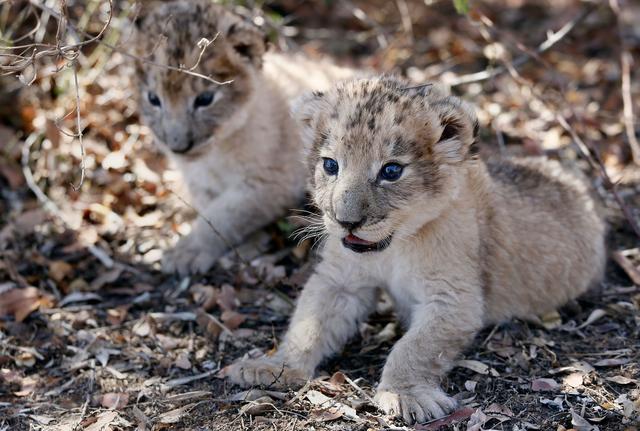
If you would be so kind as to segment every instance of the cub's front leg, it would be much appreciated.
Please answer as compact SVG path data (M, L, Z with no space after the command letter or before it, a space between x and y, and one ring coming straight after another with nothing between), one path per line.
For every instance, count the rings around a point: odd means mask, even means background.
M312 378L316 368L324 358L337 352L357 330L359 324L375 307L377 300L377 289L371 286L362 285L363 277L355 274L345 274L344 270L325 260L319 265L316 273L309 279L300 296L288 330L280 347L273 356L239 361L226 368L224 374L233 382L242 386L269 385L284 387L293 387L302 385L306 380Z
M178 272L181 276L193 273L203 273L210 269L221 255L238 243L248 235L274 220L290 203L288 197L282 190L265 187L259 188L240 187L228 190L218 196L200 211L197 218L193 224L191 233L180 239L174 248L164 253L162 263L163 271L169 273Z
M442 417L455 409L456 403L454 399L446 395L440 386L440 380L452 366L456 357L482 326L482 298L475 288L462 289L465 293L443 291L432 295L423 302L415 304L412 308L409 329L393 348L385 364L375 398L380 408L389 414L403 417L407 423L424 422L430 419Z

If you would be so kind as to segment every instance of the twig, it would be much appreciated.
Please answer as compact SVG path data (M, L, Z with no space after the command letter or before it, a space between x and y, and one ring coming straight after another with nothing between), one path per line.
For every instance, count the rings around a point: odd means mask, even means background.
M547 51L565 37L581 22L590 14L597 9L598 4L592 4L584 9L578 16L568 22L557 31L548 33L546 40L539 45L535 51L526 53L515 59L512 63L515 68L519 67L526 63L533 57L541 54ZM465 75L456 78L447 83L452 87L482 81L495 77L507 71L506 66L502 66L492 69L487 69L483 71Z
M220 369L214 369L203 373L185 377L170 380L160 386L164 390L168 389L186 384L209 377L216 374Z
M402 25L409 38L410 43L413 44L414 42L414 35L412 22L410 12L406 0L396 0L396 4L401 16Z
M44 210L53 215L61 221L67 229L73 229L72 225L67 220L60 209L42 190L36 182L29 165L30 152L31 146L35 143L38 138L38 134L31 134L26 139L22 149L22 156L21 160L23 176L28 187L40 202ZM123 263L114 261L106 251L95 245L92 244L87 246L87 250L107 268L110 269L116 266L135 274L141 275L139 270Z
M124 56L144 63L151 66L179 72L209 81L210 82L217 85L226 85L232 83L234 80L222 81L218 81L206 75L192 71L183 66L175 66L160 64L128 52L101 39L97 41L97 37L89 42L96 42ZM60 19L60 14L41 4L36 0L29 0L33 5L52 14L55 18ZM68 26L73 30L86 36L90 36L90 34L81 29L77 29L73 24L69 23ZM113 0L109 0L111 4Z
M631 94L631 67L634 63L632 55L628 47L624 32L621 6L617 0L610 0L610 6L616 16L621 47L620 57L621 71L621 89L623 104L623 119L628 142L631 149L633 161L636 165L640 165L640 145L636 136L634 123L633 102Z
M81 126L80 103L80 93L78 81L77 70L77 59L73 65L73 71L74 81L76 96L76 121L77 135L79 142L81 154L81 158L80 165L81 175L79 183L77 186L72 183L71 186L77 192L82 186L84 182L85 176L85 149L83 141L83 134Z
M374 400L361 388L350 378L348 376L344 375L345 379L346 382L355 389L359 394L367 399L371 404L375 406L376 404Z

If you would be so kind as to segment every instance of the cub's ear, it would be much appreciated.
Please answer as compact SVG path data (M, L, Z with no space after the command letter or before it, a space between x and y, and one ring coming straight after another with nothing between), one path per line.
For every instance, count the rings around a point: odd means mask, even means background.
M294 119L304 127L311 127L313 120L326 104L325 93L321 91L313 91L305 93L294 100L291 105L291 112Z
M312 91L304 94L295 99L291 105L291 114L295 121L300 125L301 137L305 151L308 154L314 142L317 129L322 128L322 114L328 106L325 93L321 91Z
M470 148L478 134L478 120L473 106L453 96L450 96L440 101L436 102L431 105L435 110L438 116L440 123L440 135L434 146L434 153L438 155L444 162L451 163L461 162L467 158Z
M266 42L266 36L261 30L250 23L244 22L237 22L229 26L224 35L227 41L231 46L235 53L241 58L249 61L258 68L262 66L262 59L267 47Z

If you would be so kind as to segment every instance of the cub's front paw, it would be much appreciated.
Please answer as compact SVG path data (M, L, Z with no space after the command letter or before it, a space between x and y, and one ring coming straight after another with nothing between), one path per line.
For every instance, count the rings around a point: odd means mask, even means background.
M455 410L457 403L453 398L449 397L438 387L425 385L426 386L413 386L408 388L397 390L389 388L386 389L378 388L377 392L374 399L380 409L389 415L401 417L409 424L417 422L422 423L432 419L440 418Z
M162 260L162 270L166 273L178 273L182 276L198 273L203 273L210 269L220 256L222 251L213 246L205 244L198 238L192 234L180 239L174 248L164 252Z
M222 374L234 383L244 387L260 385L270 386L282 388L296 388L301 386L312 377L311 373L301 370L289 367L281 360L276 358L262 357L263 358L245 360L239 361L225 368Z

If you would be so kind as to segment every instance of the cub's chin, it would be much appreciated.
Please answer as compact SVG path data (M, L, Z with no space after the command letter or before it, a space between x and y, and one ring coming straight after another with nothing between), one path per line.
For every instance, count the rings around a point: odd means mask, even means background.
M356 253L377 252L381 251L387 248L390 244L392 239L392 235L378 242L373 242L365 240L356 236L352 234L348 234L348 235L342 238L342 242L343 246L347 248Z

